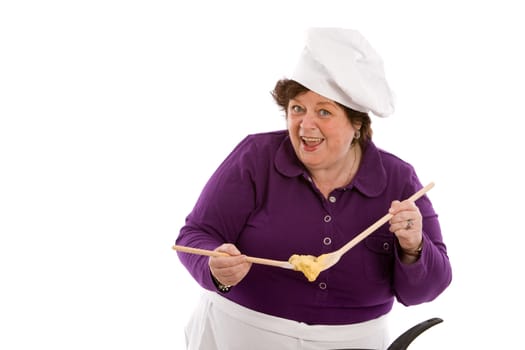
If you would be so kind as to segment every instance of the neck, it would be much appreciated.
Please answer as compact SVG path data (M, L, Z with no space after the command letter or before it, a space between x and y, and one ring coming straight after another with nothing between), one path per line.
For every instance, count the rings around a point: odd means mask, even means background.
M354 177L358 169L361 155L361 150L359 144L355 143L352 147L347 158L341 167L332 169L320 169L311 171L311 175L314 182L326 198L334 189L348 185Z

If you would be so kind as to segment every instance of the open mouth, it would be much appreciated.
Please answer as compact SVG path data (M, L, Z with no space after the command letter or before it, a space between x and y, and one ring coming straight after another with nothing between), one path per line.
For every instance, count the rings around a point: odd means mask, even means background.
M301 136L301 140L304 145L308 147L315 147L321 144L324 140L324 138L314 137L309 137Z

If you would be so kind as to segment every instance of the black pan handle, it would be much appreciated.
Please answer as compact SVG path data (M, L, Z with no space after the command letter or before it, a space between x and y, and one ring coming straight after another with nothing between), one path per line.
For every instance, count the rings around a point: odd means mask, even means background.
M439 318L432 318L425 321L421 322L414 326L409 329L399 336L386 350L406 350L413 340L422 333L429 328L439 323L443 322L443 320ZM358 349L355 348L351 349L336 349L339 350L371 350L369 349Z
M419 323L406 331L402 334L389 346L387 350L406 350L409 345L411 344L414 339L426 330L435 325L444 321L440 318L432 318L425 321Z

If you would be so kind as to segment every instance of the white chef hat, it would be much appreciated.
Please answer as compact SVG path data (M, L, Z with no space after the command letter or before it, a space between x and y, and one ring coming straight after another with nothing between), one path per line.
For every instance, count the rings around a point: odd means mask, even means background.
M306 44L292 78L294 80L311 90L323 96L355 110L367 113L371 112L379 117L386 117L394 112L394 97L385 78L383 63L381 58L363 36L357 31L349 29L335 28L310 28L307 32Z

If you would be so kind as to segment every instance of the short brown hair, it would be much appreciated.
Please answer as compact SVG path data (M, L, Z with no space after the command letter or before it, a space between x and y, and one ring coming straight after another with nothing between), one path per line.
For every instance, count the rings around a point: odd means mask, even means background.
M309 89L295 81L290 79L280 79L276 84L271 94L278 106L287 113L289 101L299 95L310 91ZM352 124L360 123L361 125L360 131L361 135L359 139L360 146L364 148L367 142L372 139L371 119L367 113L357 111L334 101L339 106L344 110L347 117Z

